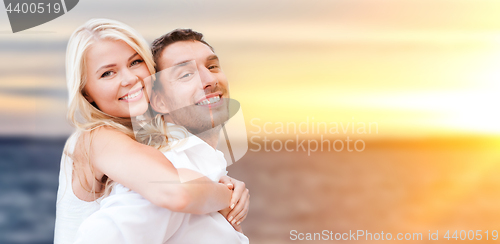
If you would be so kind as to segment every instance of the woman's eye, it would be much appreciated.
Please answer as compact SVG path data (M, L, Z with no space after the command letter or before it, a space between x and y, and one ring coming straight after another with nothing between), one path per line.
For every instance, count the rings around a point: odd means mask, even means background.
M136 60L134 60L131 64L131 66L133 66L144 62L144 60L140 59Z
M101 78L107 77L113 74L113 71L108 71L104 72L101 76Z

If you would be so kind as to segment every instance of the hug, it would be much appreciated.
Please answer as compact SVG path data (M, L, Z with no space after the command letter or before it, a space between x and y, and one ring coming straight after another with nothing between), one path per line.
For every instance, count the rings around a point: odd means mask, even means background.
M77 128L67 141L62 155L57 200L54 244L71 243L249 243L248 238L243 233L241 223L247 216L249 205L249 192L244 183L227 176L227 163L222 152L216 150L223 123L229 119L229 84L214 50L203 38L203 34L187 29L177 29L156 39L150 48L144 39L132 28L117 21L102 19L92 19L77 29L69 40L66 57L66 74L69 97L68 119Z

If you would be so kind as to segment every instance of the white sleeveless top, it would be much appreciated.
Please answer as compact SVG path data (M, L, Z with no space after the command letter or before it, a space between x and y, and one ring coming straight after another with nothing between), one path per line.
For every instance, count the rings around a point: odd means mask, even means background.
M99 203L101 198L91 202L87 202L79 199L74 193L72 187L72 180L73 160L63 152L60 167L59 184L57 196L55 229L54 240L54 244L61 244L74 243L76 234L79 227L84 220L93 213L97 211L100 207ZM67 144L68 154L72 154L77 143L80 132L76 132L68 138Z

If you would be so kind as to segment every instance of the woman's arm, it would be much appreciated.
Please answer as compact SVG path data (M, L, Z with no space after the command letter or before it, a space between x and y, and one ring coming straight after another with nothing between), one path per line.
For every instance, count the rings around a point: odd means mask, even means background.
M235 230L244 233L240 224L246 217L248 213L249 207L249 200L250 196L249 191L246 187L244 182L237 180L228 176L222 176L219 182L229 186L233 189L233 192L230 207L219 211L231 224Z
M199 177L195 180L183 183L179 180L178 171L161 152L153 148L139 143L124 134L106 127L97 129L92 140L90 151L90 158L95 170L100 173L107 175L108 177L138 193L155 205L177 212L204 214L226 208L230 205L231 191L225 185L216 183L196 172L184 169L182 174L190 174Z

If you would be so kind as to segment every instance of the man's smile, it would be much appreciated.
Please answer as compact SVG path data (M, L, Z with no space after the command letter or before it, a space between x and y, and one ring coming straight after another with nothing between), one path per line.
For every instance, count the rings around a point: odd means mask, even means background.
M206 96L199 100L195 105L200 106L212 106L220 102L222 95L222 93L218 92L220 93L213 93Z

